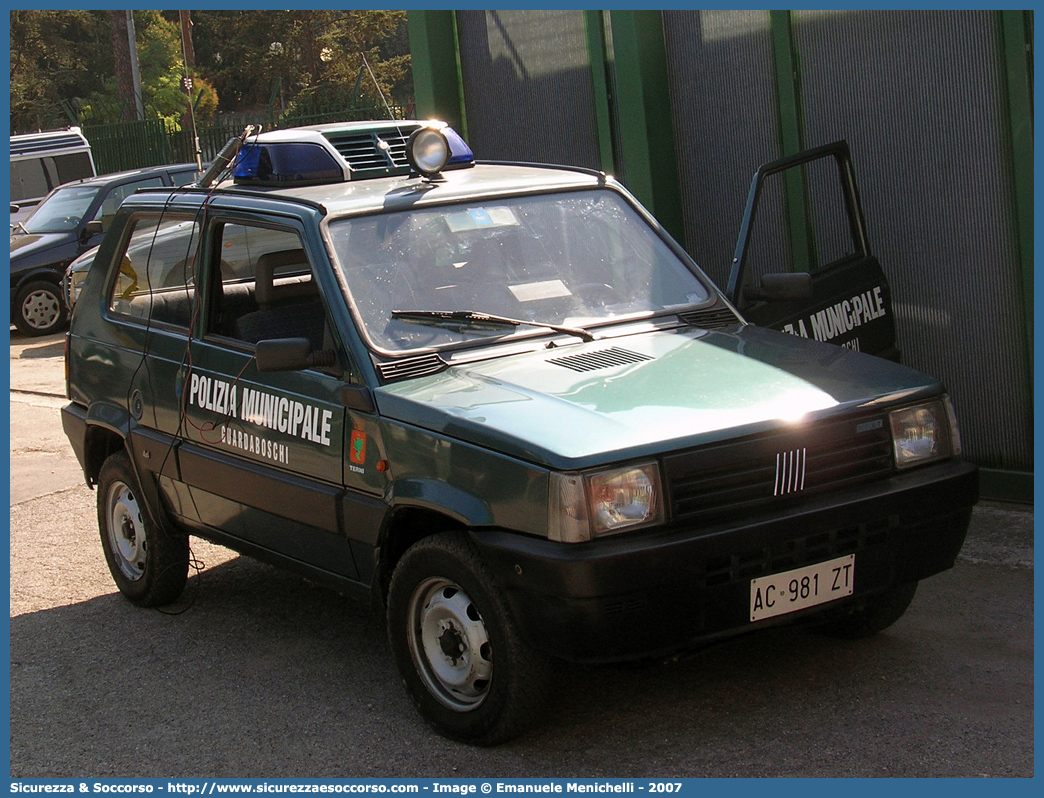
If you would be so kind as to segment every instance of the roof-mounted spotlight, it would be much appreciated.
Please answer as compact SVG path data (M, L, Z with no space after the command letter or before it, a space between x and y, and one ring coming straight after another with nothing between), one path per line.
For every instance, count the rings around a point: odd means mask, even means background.
M422 127L413 132L408 139L406 150L407 159L414 171L431 180L441 179L439 174L449 161L451 152L448 139L442 131L434 127Z
M440 174L446 168L469 166L474 163L474 157L470 149L456 132L444 123L432 121L410 134L406 147L406 157L412 169L430 181L438 181L443 179Z

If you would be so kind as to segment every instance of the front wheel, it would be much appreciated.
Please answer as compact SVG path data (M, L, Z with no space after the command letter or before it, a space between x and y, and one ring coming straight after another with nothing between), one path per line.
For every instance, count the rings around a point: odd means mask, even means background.
M912 582L869 597L844 614L836 617L817 627L817 631L827 636L845 639L858 639L873 636L894 624L906 611L912 602L917 588L917 582Z
M110 572L120 592L134 603L143 606L159 606L173 602L181 595L187 580L189 553L187 536L171 534L152 522L130 460L123 451L109 456L102 465L98 482L97 505L101 543Z
M67 310L61 289L57 284L44 280L35 280L25 285L19 290L15 300L15 312L13 322L22 333L28 336L43 336L63 329L67 321Z
M529 726L541 707L547 680L547 662L522 643L503 596L463 533L444 533L422 540L407 551L395 569L388 594L388 633L395 660L407 689L425 720L443 736L478 745L493 745L517 736Z

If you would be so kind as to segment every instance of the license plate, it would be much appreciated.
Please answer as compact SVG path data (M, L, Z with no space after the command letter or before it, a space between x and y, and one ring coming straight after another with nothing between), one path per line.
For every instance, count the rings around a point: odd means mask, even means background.
M751 580L750 591L750 620L754 622L789 613L852 595L854 584L854 554L824 562Z

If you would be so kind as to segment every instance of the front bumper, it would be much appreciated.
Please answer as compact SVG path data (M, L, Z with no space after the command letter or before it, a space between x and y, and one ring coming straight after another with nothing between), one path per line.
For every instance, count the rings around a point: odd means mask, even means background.
M817 497L779 512L706 527L678 527L577 544L563 544L500 531L472 532L473 540L503 588L521 633L530 645L549 654L577 662L613 661L668 653L695 646L703 640L830 612L888 588L925 578L951 567L961 549L978 494L978 468L964 462L951 462L896 475L880 481ZM855 589L852 597L758 623L750 623L750 579L825 561L855 553Z

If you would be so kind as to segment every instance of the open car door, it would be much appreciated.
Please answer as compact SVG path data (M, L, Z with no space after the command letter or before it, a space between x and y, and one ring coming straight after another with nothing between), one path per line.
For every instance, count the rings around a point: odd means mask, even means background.
M847 141L839 141L765 164L754 175L735 252L727 292L729 298L749 322L880 356L898 362L899 355L889 286L878 260L871 254ZM775 256L766 269L753 270L747 265L756 215L767 179L777 174L788 179L787 190L798 190L805 213L806 252L790 260L808 263L797 268ZM805 202L808 168L828 158L836 162L837 188ZM817 251L817 222L824 223L825 219L813 219L811 209L821 210L830 205L821 216L835 217L837 229L831 233L834 251L821 264ZM817 177L826 170L817 164ZM840 201L828 201L836 194Z

